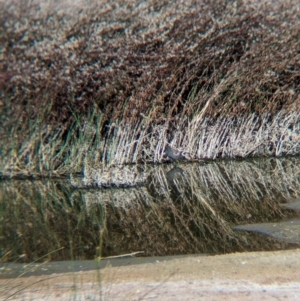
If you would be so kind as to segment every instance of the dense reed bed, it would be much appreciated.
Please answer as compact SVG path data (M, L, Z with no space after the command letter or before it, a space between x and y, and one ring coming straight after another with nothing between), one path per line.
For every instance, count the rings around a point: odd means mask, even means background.
M189 152L190 160L260 156L299 155L299 95L300 87L299 26L299 3L295 1L218 1L160 1L154 0L146 1L42 1L10 0L0 2L0 42L2 47L0 65L0 140L0 169L2 177L29 176L56 176L84 170L86 166L100 163L104 167L128 163L149 162L162 162L165 145L169 142L173 147Z

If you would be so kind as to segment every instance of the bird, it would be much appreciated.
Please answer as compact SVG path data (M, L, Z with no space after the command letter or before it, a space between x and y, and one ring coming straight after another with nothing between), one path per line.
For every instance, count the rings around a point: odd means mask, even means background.
M173 168L166 173L167 180L170 182L175 182L173 181L177 179L181 177L179 176L183 176L185 175L185 171L181 168L179 167L175 167Z
M175 161L177 160L186 159L184 155L184 152L179 152L175 150L168 145L166 145L165 150L165 154L171 159Z

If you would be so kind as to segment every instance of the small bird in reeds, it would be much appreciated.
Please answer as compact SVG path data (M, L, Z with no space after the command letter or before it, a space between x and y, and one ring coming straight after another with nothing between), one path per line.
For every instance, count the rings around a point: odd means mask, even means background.
M185 159L187 158L184 156L184 152L180 152L176 150L174 150L171 146L167 144L165 148L165 153L167 156L168 157L174 161Z

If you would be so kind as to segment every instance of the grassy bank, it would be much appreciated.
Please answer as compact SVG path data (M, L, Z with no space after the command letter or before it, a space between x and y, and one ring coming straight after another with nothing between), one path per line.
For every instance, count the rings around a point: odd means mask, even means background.
M297 155L299 151L299 92L300 88L299 27L299 13L297 1L154 1L72 1L19 1L11 0L0 2L0 42L2 46L0 66L0 97L1 123L0 168L2 176L20 176L61 175L80 171L99 162L103 166L142 162L162 162L165 145L169 143L174 147L188 152L190 160L236 157Z

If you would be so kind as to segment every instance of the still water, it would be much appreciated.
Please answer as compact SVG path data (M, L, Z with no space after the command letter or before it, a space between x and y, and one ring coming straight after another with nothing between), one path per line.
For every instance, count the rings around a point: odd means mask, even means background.
M226 161L186 164L168 164L152 166L129 166L116 172L107 174L102 170L86 170L82 178L72 177L68 180L4 181L0 182L0 249L2 261L25 262L32 262L36 260L81 260L121 255L133 253L142 256L160 256L194 254L219 254L239 251L274 250L300 247L300 216L299 212L300 196L300 159L294 157L278 159L256 159L244 161Z

